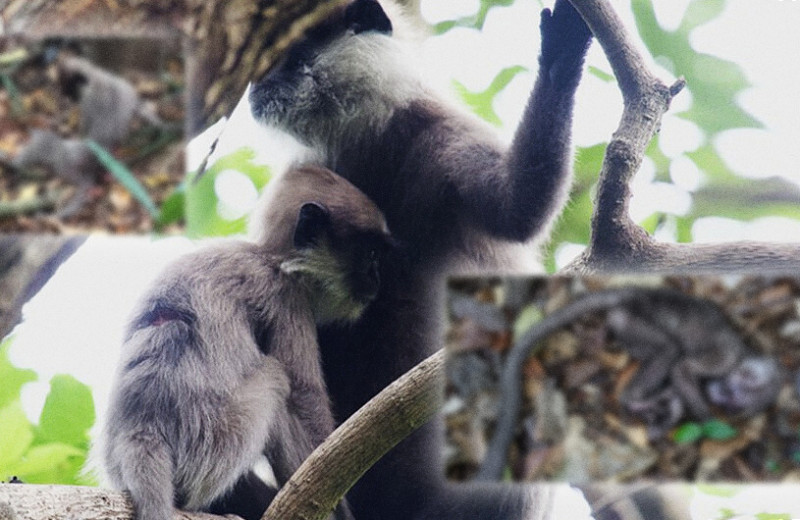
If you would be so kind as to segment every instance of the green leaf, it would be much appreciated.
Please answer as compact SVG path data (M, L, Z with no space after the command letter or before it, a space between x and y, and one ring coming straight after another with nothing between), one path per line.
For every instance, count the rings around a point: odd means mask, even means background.
M530 304L523 308L517 317L513 325L513 340L516 341L532 327L542 319L542 311L536 304Z
M226 220L218 215L218 200L215 190L215 182L218 175L227 170L235 170L247 176L259 191L269 180L271 175L268 167L254 163L256 152L246 146L218 159L202 174L188 181L185 195L186 231L187 235L194 237L203 236L222 236L244 232L246 225L246 217L233 220Z
M730 498L736 496L741 491L742 487L703 483L698 483L696 486L699 491L707 495L725 498Z
M440 22L434 25L432 29L434 34L439 35L443 34L459 25L458 21L454 20L450 20L446 21Z
M607 83L612 83L616 81L616 79L614 75L600 69L594 66L588 66L588 72L592 75L603 81Z
M515 0L481 0L478 12L473 15L466 16L453 20L440 22L434 25L433 30L434 34L440 35L456 27L471 28L481 30L486 20L489 11L496 7L503 7L512 5Z
M504 7L509 6L513 4L514 0L481 0L480 4L480 8L477 17L477 21L476 28L482 29L489 11L496 7Z
M183 219L185 215L185 184L181 182L175 189L162 203L159 215L156 221L156 227L162 227L177 222Z
M26 383L37 379L37 375L33 370L25 369L18 369L11 364L8 355L9 349L13 340L13 336L8 336L0 344L0 409L19 399L21 387Z
M501 70L486 89L480 92L474 92L470 91L462 84L456 80L453 80L453 86L457 93L466 104L479 116L490 123L496 126L502 126L502 121L493 109L493 102L498 93L504 89L513 79L517 75L522 72L527 70L524 66L516 66L508 67Z
M638 223L647 233L652 235L658 227L664 220L664 215L659 212L650 215L643 220Z
M107 151L95 141L89 139L85 141L89 148L98 160L112 175L116 179L130 192L132 196L138 200L145 208L155 221L158 217L159 212L146 189L144 187L127 167L116 159Z
M698 441L703 437L703 427L699 423L693 422L687 422L676 429L673 435L673 440L678 444L686 444Z
M689 243L693 241L692 226L694 222L694 218L688 218L680 216L675 218L676 226L676 241L680 243Z
M712 135L730 128L761 127L761 123L739 106L737 99L739 95L749 84L741 68L734 63L711 55L696 52L690 42L691 30L717 17L724 6L723 0L697 0L691 4L680 27L674 32L665 31L658 25L651 0L632 0L632 6L639 35L654 58L665 57L672 63L674 74L685 78L693 99L692 106L680 116L696 123L702 130Z
M789 513L758 513L754 515L757 520L792 520L792 515Z
M575 175L575 182L582 184L593 184L597 182L604 160L607 143L601 143L588 147L578 147L576 154L576 158L574 167Z
M34 435L32 426L26 416L19 401L15 401L0 410L0 457L0 480L5 480L8 476L13 474L14 466L33 442Z
M62 443L50 443L31 448L17 465L13 467L13 474L17 475L27 483L43 483L77 484L81 469L86 459L87 452L74 446Z
M694 0L688 7L681 23L679 31L687 34L692 30L711 21L719 16L723 11L725 7L725 0Z
M95 417L94 405L90 388L69 375L56 375L50 381L50 391L46 399L40 418L36 441L37 445L58 442L84 449L88 444L88 431L94 423Z
M702 426L702 431L705 436L713 440L727 440L733 438L738 434L737 430L728 424L722 421L714 419L704 422Z

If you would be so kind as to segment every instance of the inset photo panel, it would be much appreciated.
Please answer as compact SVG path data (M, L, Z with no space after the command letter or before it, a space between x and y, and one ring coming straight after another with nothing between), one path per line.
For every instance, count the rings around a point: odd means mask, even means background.
M566 481L574 484L655 481L730 482L782 482L800 475L800 315L800 277L731 276L459 278L448 280L448 311L444 455L447 478L457 481Z
M42 40L13 36L0 38L0 232L31 232L64 233L94 231L116 233L171 232L179 229L165 210L184 176L184 60L180 39L48 37Z

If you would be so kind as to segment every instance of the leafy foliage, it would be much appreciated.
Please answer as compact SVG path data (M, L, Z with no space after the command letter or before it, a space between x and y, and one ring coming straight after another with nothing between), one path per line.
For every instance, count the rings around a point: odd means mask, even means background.
M271 177L269 168L254 162L256 152L249 148L241 148L216 160L202 175L188 180L184 191L185 199L186 233L190 236L221 236L244 232L246 225L245 217L234 220L227 220L218 213L219 202L215 189L215 183L219 175L228 170L234 170L243 174L251 180L257 189L263 188Z
M502 7L512 5L515 0L480 0L479 10L473 15L460 18L456 20L448 20L435 25L433 29L435 34L442 34L456 27L464 27L469 28L482 29L489 11L495 7Z
M751 86L740 65L716 56L696 51L691 42L693 31L720 18L725 8L726 0L693 0L688 6L677 28L669 30L660 26L651 0L630 0L638 34L651 55L660 63L665 64L675 77L685 77L688 92L680 95L692 99L687 109L668 117L678 117L694 124L701 134L700 145L684 154L702 173L702 185L691 193L691 204L687 212L681 215L654 211L639 222L649 233L665 232L679 242L693 241L692 228L697 219L712 216L748 221L767 216L780 216L800 220L800 190L794 183L778 178L759 180L742 178L725 163L715 145L716 135L729 130L762 127L762 123L739 104L738 97ZM577 149L575 168L576 177L569 204L551 235L551 245L544 259L546 269L551 273L557 269L555 255L560 245L568 243L586 245L589 241L594 189L602 164L606 142ZM454 81L454 88L465 103L478 115L494 125L500 125L501 121L493 107L496 97L516 74L525 69L526 63L499 70L488 88L481 92L470 92L460 83ZM511 1L482 0L475 14L435 25L435 33L441 34L455 27L482 28L491 9L511 5ZM671 183L676 157L668 157L664 152L656 135L647 151L647 156L654 166L656 182ZM589 65L588 74L604 82L615 82L614 76L596 65Z
M8 351L12 341L9 336L0 346L0 379L3 383L0 388L0 481L16 476L27 483L92 484L91 479L81 474L81 469L87 458L89 446L88 432L95 420L93 399L89 388L68 375L57 375L50 381L50 390L41 413L38 425L32 424L25 415L20 400L20 391L24 384L37 378L32 371L19 369L12 366L8 358Z
M493 109L493 101L496 95L504 89L518 74L527 70L524 66L513 66L501 70L488 87L484 91L478 92L471 92L461 83L455 80L453 81L455 90L460 96L463 102L473 110L478 115L495 126L502 126L502 121Z
M693 422L687 422L677 428L673 436L673 440L677 443L682 444L686 444L695 442L705 438L713 440L722 441L733 438L738 434L737 430L727 423L721 420L713 419L701 423Z
M701 425L695 422L689 422L680 426L675 432L673 436L674 441L679 444L687 444L695 442L701 439L703 435L703 429Z

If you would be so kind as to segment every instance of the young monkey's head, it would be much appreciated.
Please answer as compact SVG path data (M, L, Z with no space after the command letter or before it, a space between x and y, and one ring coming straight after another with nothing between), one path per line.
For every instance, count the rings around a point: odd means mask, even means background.
M380 283L380 262L392 246L392 240L382 213L368 197L343 178L324 168L305 166L288 171L275 184L265 199L265 207L257 222L262 226L255 238L268 252L281 258L281 271L298 278L307 288L317 323L321 324L339 321L352 321L358 318L369 303L377 296Z

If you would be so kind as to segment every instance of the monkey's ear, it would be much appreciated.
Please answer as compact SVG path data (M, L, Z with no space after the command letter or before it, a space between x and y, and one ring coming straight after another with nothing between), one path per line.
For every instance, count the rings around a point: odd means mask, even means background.
M357 34L369 31L375 31L388 34L392 33L392 24L388 17L377 0L356 0L348 6L345 12L345 23L348 28L353 30Z
M299 213L294 235L294 246L299 249L305 248L314 245L319 237L328 228L330 221L330 217L327 209L323 206L315 202L303 203Z

